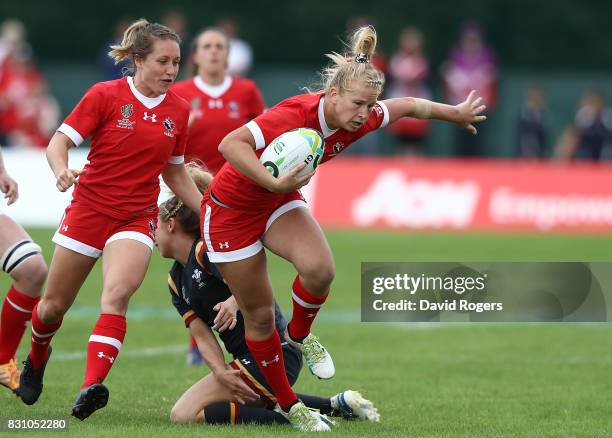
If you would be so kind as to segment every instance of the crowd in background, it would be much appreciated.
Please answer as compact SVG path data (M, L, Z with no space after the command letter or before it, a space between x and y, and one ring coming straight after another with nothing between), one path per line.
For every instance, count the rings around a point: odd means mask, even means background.
M406 26L399 34L396 48L390 56L380 51L371 62L387 76L384 98L410 96L431 99L438 80L442 86L444 101L452 105L462 101L473 88L483 97L489 117L494 115L498 106L498 88L500 68L494 49L487 41L484 28L474 20L462 24L459 28L455 46L450 49L445 60L439 68L432 67L427 54L426 37L416 26ZM60 109L56 99L49 92L47 82L36 65L32 48L27 41L24 25L19 20L9 19L0 24L0 146L45 147L60 121ZM578 103L573 120L568 120L560 138L553 138L551 130L552 114L548 104L545 85L534 85L525 90L522 106L515 119L516 127L515 156L533 159L545 158L603 160L612 159L612 119L603 94L595 89L586 90ZM393 153L397 155L426 155L426 142L431 130L431 121L405 118L386 128L393 141ZM230 40L229 74L247 77L253 68L253 51L248 42L240 38L238 25L232 18L222 18L212 25L227 34ZM111 80L122 76L125 64L115 65L107 54L109 46L121 39L124 30L134 17L125 17L117 19L112 37L101 45L98 61L103 80ZM192 70L189 59L191 36L188 21L182 13L173 9L162 16L160 22L174 29L183 39L181 79L188 77ZM456 156L479 156L485 153L482 131L487 129L487 122L479 127L481 135L475 137L460 128L454 132L452 154ZM379 138L374 134L352 147L355 153L380 154ZM348 31L371 21L364 17L353 17L346 22Z
M594 89L585 90L578 104L574 119L568 123L559 139L551 139L551 115L544 88L539 85L533 85L526 90L520 110L516 118L516 157L535 159L544 159L550 156L560 159L607 160L612 158L612 115L606 107L605 99L602 93ZM460 28L457 41L439 71L443 84L445 102L457 104L474 88L486 103L488 115L494 114L497 106L497 94L499 67L495 52L487 42L483 28L477 22L466 22ZM409 96L431 98L431 79L433 75L424 48L424 37L417 27L405 27L399 37L396 50L383 70L389 82L386 88L386 97ZM396 149L398 153L422 155L430 121L407 118L387 128L396 138ZM455 156L475 156L483 154L482 135L474 137L464 130L455 129ZM478 126L481 132L487 129L487 123Z
M27 40L24 26L19 20L7 20L0 24L0 146L14 146L45 147L54 131L59 125L60 112L58 103L49 92L45 78L38 69L33 58L33 51Z

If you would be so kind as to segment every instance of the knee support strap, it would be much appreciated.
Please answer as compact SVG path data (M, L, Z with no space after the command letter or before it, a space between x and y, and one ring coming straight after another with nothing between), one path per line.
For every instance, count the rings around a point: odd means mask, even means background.
M22 240L9 247L0 258L0 267L4 272L9 273L30 257L39 254L43 254L40 246L30 240Z

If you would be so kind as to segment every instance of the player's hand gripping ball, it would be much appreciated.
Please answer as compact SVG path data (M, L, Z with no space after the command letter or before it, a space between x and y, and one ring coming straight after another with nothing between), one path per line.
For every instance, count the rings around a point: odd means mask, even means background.
M298 177L309 174L315 170L323 157L324 151L324 142L321 134L317 130L306 128L299 128L282 134L271 142L265 149L263 153L260 157L260 161L268 170L273 176L277 178L286 174L289 170L302 163L306 163L306 165L297 175Z

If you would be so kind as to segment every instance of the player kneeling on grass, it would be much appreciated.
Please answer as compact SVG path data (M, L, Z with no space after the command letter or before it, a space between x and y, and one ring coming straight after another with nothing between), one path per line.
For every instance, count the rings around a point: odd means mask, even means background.
M196 383L183 394L172 409L171 418L173 422L203 422L214 424L258 423L265 424L310 421L311 416L300 412L309 408L318 410L325 426L322 430L328 430L331 423L324 415L379 421L379 414L370 401L366 400L356 391L345 391L330 398L298 394L303 403L298 404L286 414L281 409L275 410L276 400L248 349L245 340L244 321L236 302L215 266L201 250L203 244L199 237L199 216L173 196L160 206L156 236L156 244L162 256L176 260L169 274L168 281L173 303L184 320L212 372ZM291 384L295 383L302 366L302 358L299 350L283 341L282 349L287 377ZM204 191L211 179L210 175L194 166L189 166L188 170L198 187ZM275 310L276 329L281 337L287 323L277 304ZM215 328L226 349L234 358L229 364L225 364L223 352L213 333Z

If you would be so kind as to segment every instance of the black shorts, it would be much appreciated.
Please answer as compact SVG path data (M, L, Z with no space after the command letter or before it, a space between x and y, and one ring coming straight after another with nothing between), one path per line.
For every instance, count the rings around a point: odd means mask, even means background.
M260 371L250 352L248 352L233 360L229 365L233 368L242 371L241 375L246 384L259 395L261 399L269 408L273 408L276 403L276 399L264 376ZM292 387L297 380L302 367L302 356L300 351L283 341L282 344L284 363L288 381Z

